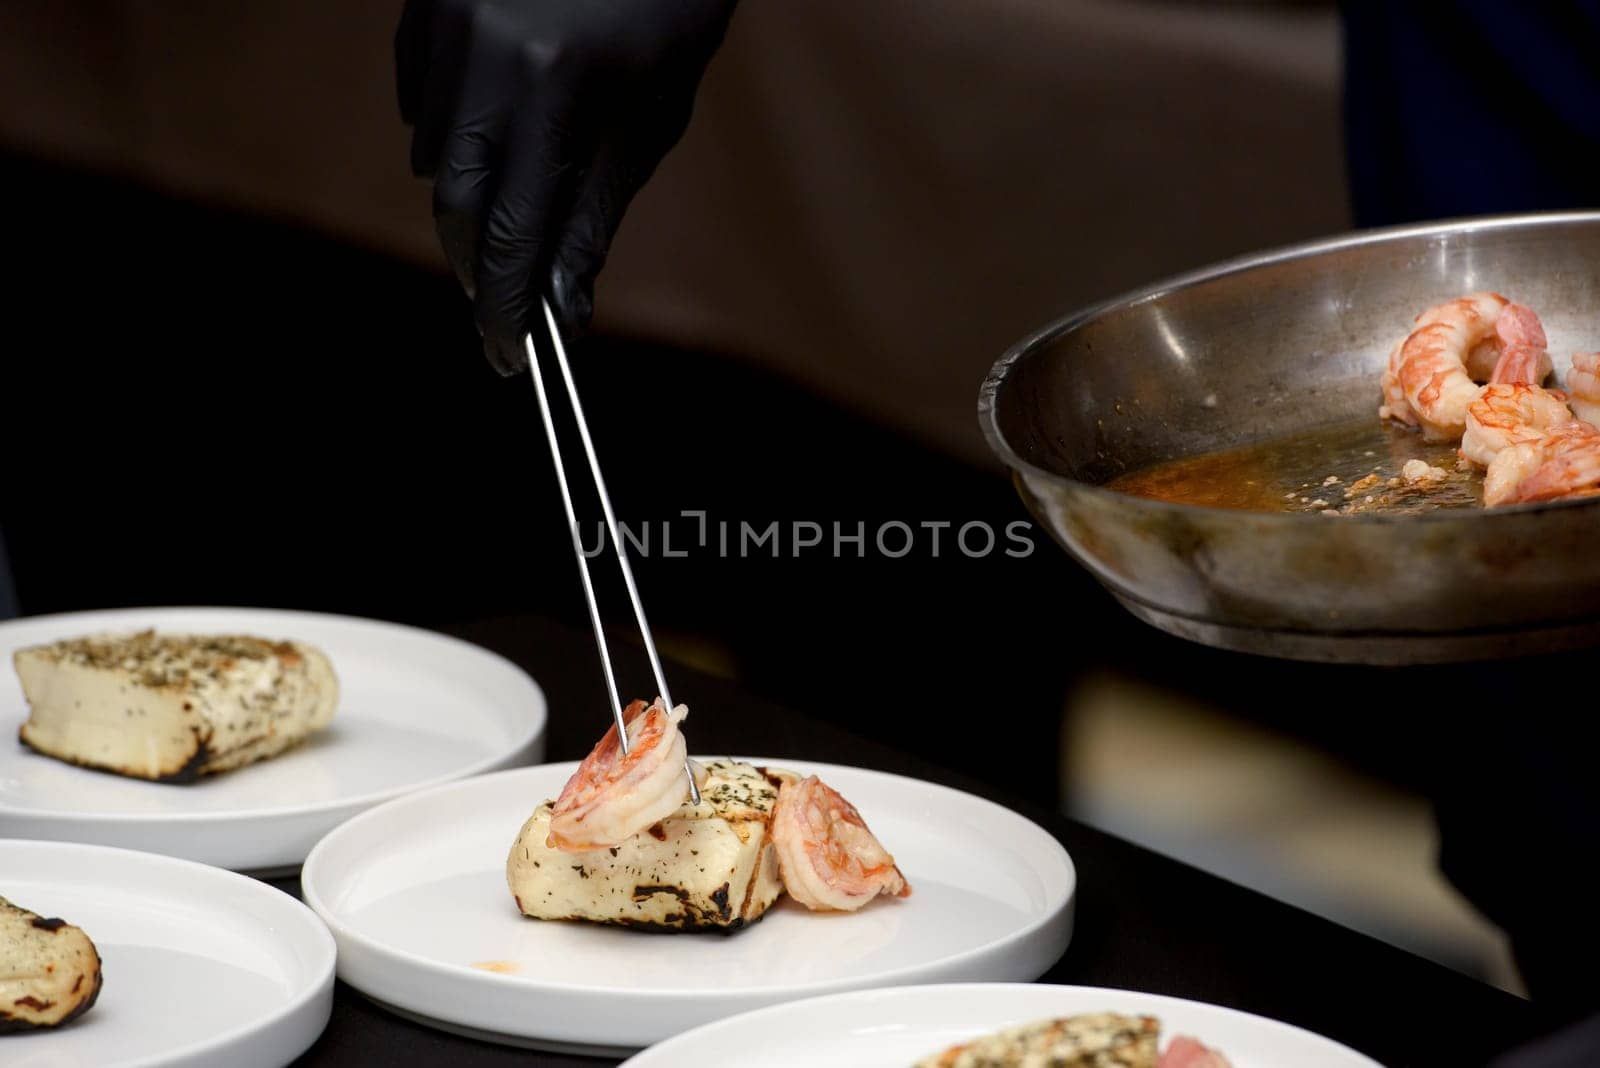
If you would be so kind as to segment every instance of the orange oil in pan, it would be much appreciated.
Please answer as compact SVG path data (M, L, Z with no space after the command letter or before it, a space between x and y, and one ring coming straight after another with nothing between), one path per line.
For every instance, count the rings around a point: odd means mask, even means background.
M1108 487L1128 494L1186 504L1270 512L1326 512L1337 515L1368 513L1407 514L1482 506L1482 471L1458 469L1456 443L1426 443L1419 432L1407 432L1370 417L1326 426L1233 449L1174 460L1119 476ZM1444 475L1414 483L1405 481L1401 470L1410 460L1421 460Z

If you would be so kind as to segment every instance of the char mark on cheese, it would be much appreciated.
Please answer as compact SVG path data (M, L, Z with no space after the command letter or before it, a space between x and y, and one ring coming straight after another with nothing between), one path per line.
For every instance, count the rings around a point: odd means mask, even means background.
M668 885L636 885L633 891L634 900L641 900L657 894L669 894L677 897L681 900L686 900L689 895L680 887Z
M0 1034L54 1028L64 1025L88 1010L97 1000L102 984L100 959L90 938L81 930L59 918L40 915L0 898L0 988L6 991L0 1002Z
M602 921L577 915L564 917L560 919L598 926L619 926L647 934L712 934L729 935L760 921L760 916L748 920L736 917L727 922L697 920L677 914L671 914L662 920L673 919L672 923L637 920L625 917Z
M132 777L159 784L174 785L189 785L202 778L215 755L196 729L192 728L197 742L194 751L185 763L172 772L148 778L135 769L121 768L90 762L74 756L52 752L33 746L19 731L19 742L25 748L40 755L54 759L88 771L125 778Z

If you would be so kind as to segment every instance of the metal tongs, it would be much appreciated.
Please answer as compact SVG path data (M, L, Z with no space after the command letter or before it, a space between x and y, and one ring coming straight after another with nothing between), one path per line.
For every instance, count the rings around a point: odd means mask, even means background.
M660 697L668 712L674 707L626 553L566 355L559 328L548 300L541 296L541 304L555 358L559 368L608 529ZM622 751L626 756L630 746L623 711L586 556L583 552L575 510L532 333L523 336L525 348L543 422L548 439L598 649L611 702ZM701 798L691 765L685 764L692 801L699 805Z

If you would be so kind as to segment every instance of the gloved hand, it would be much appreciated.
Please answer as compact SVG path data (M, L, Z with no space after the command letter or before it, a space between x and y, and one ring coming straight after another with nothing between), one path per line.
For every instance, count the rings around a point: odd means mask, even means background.
M401 116L413 127L412 168L433 181L434 217L444 251L470 298L490 363L508 376L527 366L521 336L538 324L540 291L548 292L565 327L584 328L592 312L593 287L625 208L685 129L703 71L723 38L735 0L407 0L395 41Z

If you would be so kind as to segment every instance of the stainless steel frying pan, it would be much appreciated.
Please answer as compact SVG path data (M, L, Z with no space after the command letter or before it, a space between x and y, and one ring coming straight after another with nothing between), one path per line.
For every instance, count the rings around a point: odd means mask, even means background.
M980 392L979 419L991 446L1011 468L1024 501L1041 523L1139 618L1174 634L1214 646L1294 659L1393 664L1493 658L1600 645L1600 498L1489 510L1330 517L1201 507L1125 495L1102 487L1120 474L1161 462L1280 437L1313 424L1376 416L1380 374L1390 347L1419 310L1468 291L1494 289L1535 307L1544 318L1558 372L1564 374L1573 351L1600 349L1600 212L1481 219L1358 234L1236 260L1151 287L1057 321L1017 344L992 369Z

